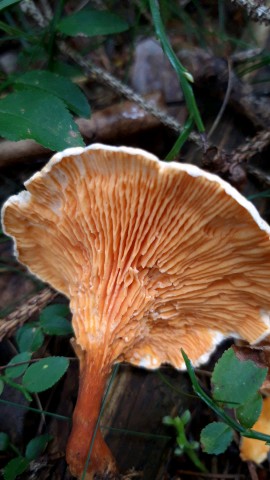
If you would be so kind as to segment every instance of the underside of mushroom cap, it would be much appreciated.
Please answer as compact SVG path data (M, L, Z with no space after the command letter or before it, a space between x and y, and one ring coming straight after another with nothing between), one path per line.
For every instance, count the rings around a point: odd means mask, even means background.
M3 224L6 233L14 238L18 257L33 273L70 298L77 341L86 351L94 345L103 344L104 354L108 362L125 361L148 368L157 368L162 363L169 363L178 368L184 368L181 347L196 365L206 361L218 342L228 336L242 337L251 343L257 341L270 332L270 256L269 227L261 218L255 207L226 182L191 165L161 162L154 156L141 150L123 147L111 147L97 144L86 148L69 149L54 156L46 166L25 184L27 190L9 199L3 208Z

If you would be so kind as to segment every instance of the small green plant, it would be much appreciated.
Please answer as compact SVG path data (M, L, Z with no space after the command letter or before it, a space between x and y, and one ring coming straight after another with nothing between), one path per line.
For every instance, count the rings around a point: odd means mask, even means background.
M73 334L73 330L70 322L66 318L70 311L67 305L59 304L54 304L43 309L37 322L32 322L19 328L16 333L16 341L20 352L33 352L40 348L44 342L45 334L59 336Z
M36 437L29 441L26 447L24 455L20 453L16 446L12 444L7 434L3 432L0 432L0 452L11 450L16 454L16 457L9 461L3 470L3 474L4 480L14 480L21 474L26 471L29 467L31 462L39 457L43 452L46 448L49 441L53 438L51 435L47 434L40 435Z
M0 30L5 33L1 39L2 44L11 40L20 41L24 46L21 55L22 72L10 75L3 78L1 90L9 89L7 95L0 100L0 136L15 141L26 139L33 139L45 147L54 150L61 150L68 147L84 146L84 142L72 114L89 118L91 113L89 103L82 90L66 76L59 74L59 70L66 72L70 69L63 67L59 59L60 55L59 42L65 37L81 35L89 37L100 35L105 36L125 31L129 28L128 23L116 14L104 10L100 11L86 8L68 16L62 17L64 1L59 1L56 6L54 15L50 22L43 20L44 25L32 26L22 20L20 28L15 28L10 22L10 16L5 15L6 21L0 21ZM0 13L8 7L17 18L23 20L18 0L5 0L0 3ZM32 65L28 65L26 59L28 55L33 60ZM41 68L35 69L41 63ZM30 66L32 70L28 71Z
M64 374L68 368L69 362L65 357L47 357L43 359L31 361L32 354L41 347L44 341L45 335L69 335L73 333L71 323L65 318L69 312L69 308L65 305L59 304L55 304L45 308L41 313L37 322L33 322L18 329L15 338L20 353L14 356L11 360L5 367L4 374L0 375L0 394L2 393L5 384L9 385L22 392L25 397L30 401L32 400L31 394L43 391L54 385ZM21 382L16 381L21 377Z
M186 454L191 460L196 467L202 472L206 473L207 469L206 468L197 456L196 451L199 447L199 443L195 441L190 441L188 440L185 432L185 428L189 421L190 421L191 415L189 410L186 410L181 416L177 416L173 418L169 416L163 417L163 422L165 425L172 426L176 429L177 435L176 437L177 447L175 450L175 454L178 455Z
M267 374L267 368L262 368L258 366L252 360L240 361L236 356L233 349L229 347L216 364L211 377L212 391L212 395L208 394L201 386L197 378L191 362L183 350L182 353L194 391L198 397L202 400L220 417L222 421L210 423L202 430L200 438L203 450L207 453L217 455L224 452L230 444L233 438L233 432L237 431L241 436L260 440L270 444L270 436L256 431L251 428L257 420L260 414L262 407L262 396L258 391L265 379ZM229 409L230 414L226 413Z

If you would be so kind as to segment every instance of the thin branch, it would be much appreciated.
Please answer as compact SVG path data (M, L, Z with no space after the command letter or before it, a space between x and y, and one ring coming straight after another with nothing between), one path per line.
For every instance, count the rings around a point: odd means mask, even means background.
M13 311L7 316L0 320L0 341L6 336L12 335L13 330L26 321L35 313L39 311L57 296L59 293L54 291L49 288L45 288L37 294L29 298L24 304Z
M36 23L36 24L42 28L45 28L48 24L48 22L42 14L37 5L31 0L24 0L20 3L20 7L23 13L28 14Z
M172 129L175 133L179 134L183 128L183 125L165 112L156 108L156 106L152 103L148 102L140 95L109 73L104 70L100 67L94 65L92 61L83 59L83 57L65 43L61 42L58 44L60 51L74 61L83 68L86 73L94 75L103 83L107 85L120 94L132 101L137 103L140 107L160 120L163 124ZM202 148L204 146L202 138L199 134L192 132L189 138Z
M223 115L229 100L231 92L232 86L232 71L231 62L228 58L228 80L226 92L224 98L222 105L214 122L209 132L208 133L208 141L216 129Z
M261 5L258 1L254 0L232 0L240 6L246 9L246 10L248 14L252 19L261 23L269 24L270 22L270 8L265 5Z

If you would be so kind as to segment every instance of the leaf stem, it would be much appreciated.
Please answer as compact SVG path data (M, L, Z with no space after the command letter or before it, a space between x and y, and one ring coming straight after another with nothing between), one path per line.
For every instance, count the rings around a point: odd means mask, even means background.
M193 77L181 63L172 48L165 31L160 12L159 4L158 0L149 0L151 12L156 32L165 53L176 72L178 76L179 80L187 105L190 114L194 120L198 129L201 133L205 131L204 125L199 112L191 84L189 84L193 82Z
M207 395L200 385L195 374L193 367L189 359L183 350L181 349L182 354L186 365L187 371L191 380L193 388L195 392L217 415L223 419L225 423L238 432L244 437L251 438L263 441L270 444L270 436L261 432L254 430L245 428L228 415L226 414L224 410L219 407L212 398Z

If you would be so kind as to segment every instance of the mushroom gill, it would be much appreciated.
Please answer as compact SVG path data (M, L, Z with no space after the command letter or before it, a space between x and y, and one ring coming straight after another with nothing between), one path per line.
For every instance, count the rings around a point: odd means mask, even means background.
M161 162L154 156L141 150L123 147L119 148L96 144L86 148L69 149L54 156L46 166L25 184L27 190L9 199L3 208L3 224L6 233L14 238L18 258L36 275L70 298L76 342L82 351L80 358L80 388L73 418L73 426L67 449L67 459L72 473L77 477L81 476L100 407L104 388L113 364L124 361L150 369L158 368L161 363L169 363L177 368L184 368L184 363L180 351L182 347L195 365L205 362L217 344L226 336L241 337L252 344L269 333L270 289L270 228L261 218L254 206L224 181L193 166ZM98 430L91 457L87 478L117 469L113 458Z

